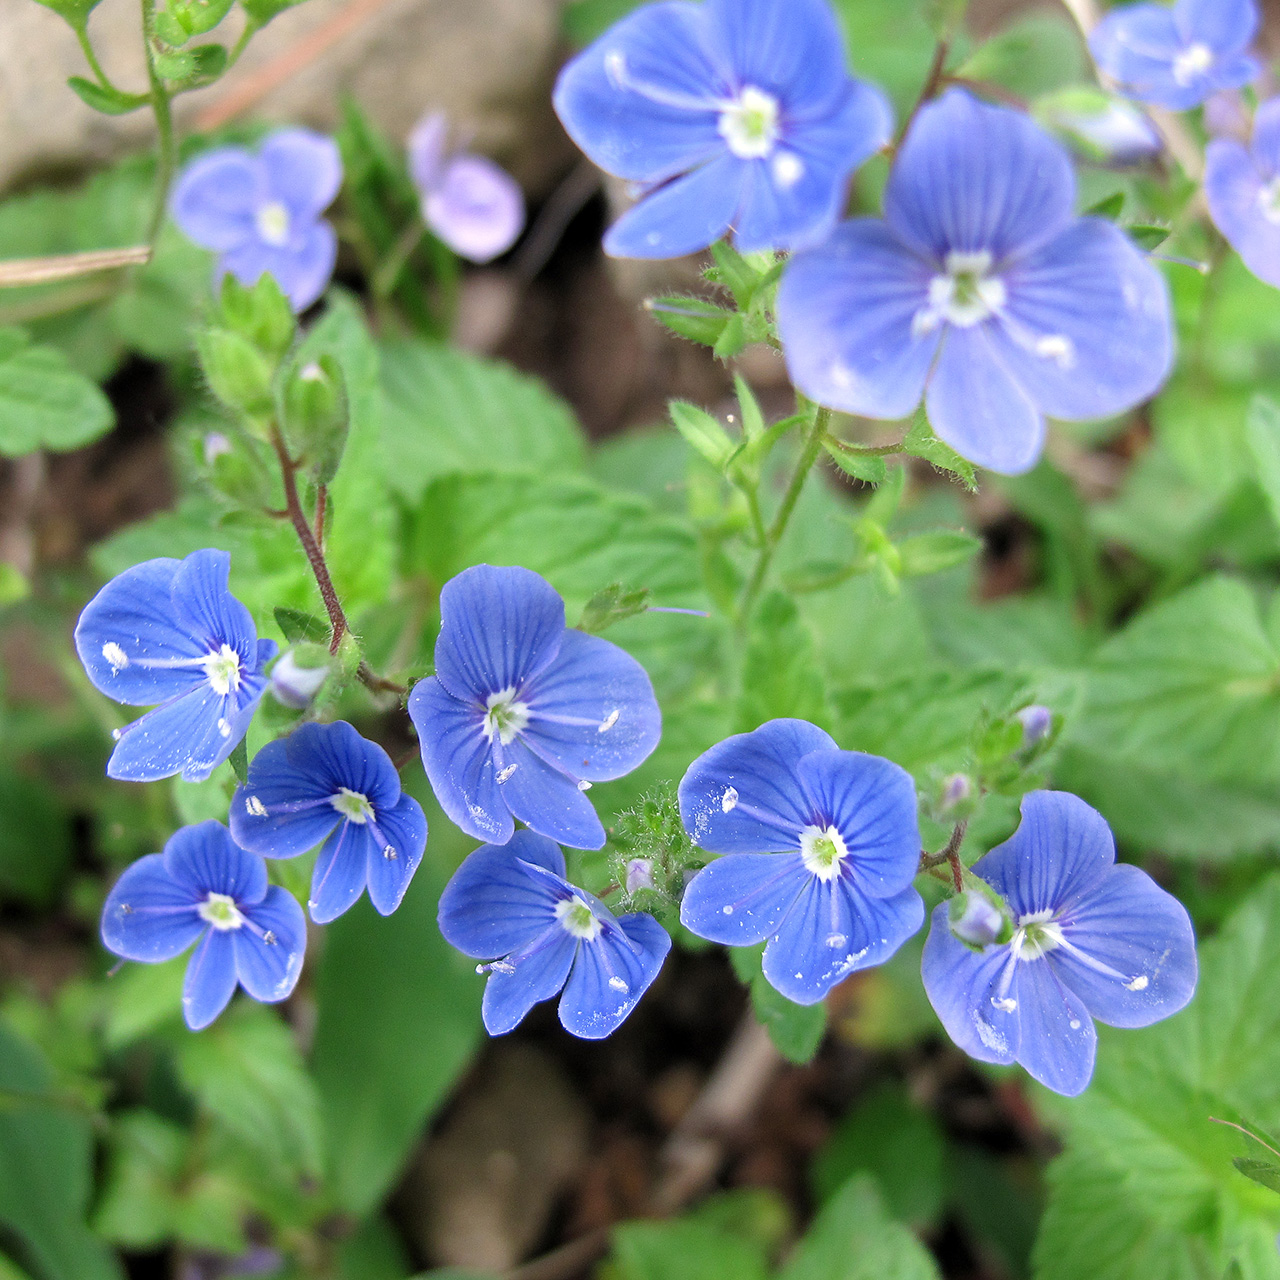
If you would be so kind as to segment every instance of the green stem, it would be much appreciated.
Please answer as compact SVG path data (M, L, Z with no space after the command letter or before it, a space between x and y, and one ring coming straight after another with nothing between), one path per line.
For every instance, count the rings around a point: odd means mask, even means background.
M105 89L112 92L118 92L105 73L93 48L87 32L87 27L82 23L74 28L76 36L89 67L96 80Z
M739 605L738 620L740 628L745 627L753 606L766 580L775 553L788 525L807 478L822 451L832 416L830 409L818 407L793 474L759 552L756 565Z
M252 22L247 22L239 38L229 54L226 65L223 70L224 75L234 67L253 37L260 28Z
M416 219L407 226L375 273L372 284L373 295L380 301L390 298L409 259L426 233L425 224Z
M154 246L163 224L167 208L169 192L175 171L176 151L170 95L155 65L154 38L154 18L155 0L141 0L142 22L146 63L150 89L150 98L158 134L156 185L153 211L146 238L148 244Z

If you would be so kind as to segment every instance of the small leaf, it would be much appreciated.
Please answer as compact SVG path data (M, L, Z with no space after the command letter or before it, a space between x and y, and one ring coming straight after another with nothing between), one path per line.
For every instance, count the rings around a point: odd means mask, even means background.
M150 100L147 95L131 94L103 86L93 81L77 76L68 79L68 85L90 108L103 114L112 115L124 115L147 105Z
M842 448L838 442L829 439L823 443L826 451L842 472L861 482L873 485L882 484L887 477L887 466L883 456L876 454L863 454L851 449Z
M964 563L978 553L983 547L982 540L961 532L939 531L909 536L896 544L900 559L899 572L905 576L920 576L941 572Z
M308 641L327 645L331 637L330 627L327 623L313 615L300 610L281 606L274 609L275 620L288 641L292 644Z
M646 303L646 308L660 323L679 336L710 347L716 346L729 322L733 319L736 313L728 309L698 298L674 296L651 298Z
M1161 245L1171 235L1172 229L1169 225L1154 223L1130 223L1123 225L1123 229L1139 248L1149 252Z
M918 414L903 440L903 451L926 460L937 469L949 472L957 476L966 488L972 492L978 490L974 466L936 437L923 414Z
M651 594L648 588L628 591L620 584L615 583L596 593L584 607L577 629L592 634L599 634L615 623L645 611Z
M803 1065L811 1061L821 1043L826 1027L826 1009L823 1003L806 1006L796 1004L777 991L763 975L762 966L763 945L752 948L742 947L730 948L729 953L735 972L741 981L748 984L755 1015L782 1056L792 1063Z
M0 329L0 456L18 456L42 448L64 450L78 447L106 433L114 423L113 409L98 387L71 368L63 354L52 347L28 345L27 335L19 329Z
M1125 192L1117 191L1105 197L1084 211L1084 216L1095 216L1114 221L1118 220L1123 210L1125 202Z
M669 412L674 426L691 446L715 468L722 469L735 449L735 443L716 419L704 410L688 402L676 400L669 403Z
M1269 1161L1246 1157L1234 1157L1233 1162L1234 1167L1245 1176L1275 1192L1280 1193L1280 1166Z

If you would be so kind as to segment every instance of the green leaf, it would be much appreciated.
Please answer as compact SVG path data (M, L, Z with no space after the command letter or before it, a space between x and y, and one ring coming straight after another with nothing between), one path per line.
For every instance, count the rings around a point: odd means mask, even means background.
M768 1280L766 1253L757 1242L697 1221L676 1221L667 1223L637 1222L624 1224L614 1229L612 1263L618 1280Z
M1235 1157L1232 1162L1238 1171L1253 1180L1275 1192L1280 1193L1280 1166L1273 1162L1249 1157Z
M1165 242L1172 233L1172 226L1160 223L1134 222L1123 224L1122 228L1129 237L1143 251L1150 252Z
M981 45L954 73L970 79L994 83L1022 97L1029 97L1082 80L1088 74L1085 53L1078 29L1063 13L1037 13L1020 18Z
M646 309L664 326L679 336L706 346L715 347L735 315L734 311L699 298L673 295L653 298L646 301Z
M903 452L922 458L939 470L954 474L971 493L977 489L976 473L973 465L963 458L935 436L923 414L919 414L912 423L903 440Z
M1272 996L1273 977L1280 962L1280 878L1266 881L1200 951L1200 982L1192 1006L1172 1018L1145 1029L1118 1031L1100 1025L1097 1067L1090 1089L1074 1100L1045 1096L1045 1106L1065 1132L1067 1151L1049 1170L1050 1198L1035 1252L1037 1280L1128 1280L1141 1275L1181 1280L1220 1275L1235 1258L1245 1280L1273 1280L1280 1272L1275 1240L1280 1226L1280 1203L1272 1192L1239 1176L1232 1162L1248 1140L1210 1117L1249 1115L1273 1131L1280 1121L1280 1007Z
M583 463L583 439L570 409L539 382L500 363L420 341L398 340L381 344L382 429L388 483L394 492L416 502L429 482L446 475L473 472L529 472L545 474L580 471Z
M50 906L69 868L72 855L72 835L70 817L58 800L56 792L41 778L21 776L0 764L0 811L5 817L0 824L0 898L20 901L37 906Z
M89 16L100 0L37 0L43 5L61 16L73 29L78 30L83 28Z
M887 465L883 456L872 454L862 454L852 450L843 448L836 441L829 439L824 441L824 446L829 456L844 473L857 480L867 484L876 485L883 483L887 476Z
M265 26L280 14L303 2L303 0L239 0L249 22L256 30Z
M1246 421L1246 437L1258 481L1266 496L1274 521L1280 527L1280 408L1271 397L1257 395L1250 404Z
M1083 216L1095 216L1114 221L1118 220L1123 211L1126 197L1124 191L1117 191L1105 197L1086 209Z
M178 1025L181 1019L183 985L187 962L185 955L166 962L126 965L111 981L107 989L107 1011L103 1034L106 1047L113 1052L131 1045L166 1024Z
M29 345L26 334L19 329L0 329L0 455L15 457L42 448L65 450L81 446L108 432L115 421L111 406L97 386L72 369L61 352L49 347Z
M762 967L763 945L756 947L734 947L729 952L735 972L741 981L748 984L756 1018L768 1033L773 1044L787 1061L802 1065L812 1060L824 1037L827 1021L825 1004L804 1006L794 1003L779 992L764 977Z
M168 7L156 16L169 15L177 22L188 37L207 33L219 24L233 6L235 0L169 0Z
M20 602L30 594L30 583L20 570L8 562L0 562L0 608Z
M718 420L702 408L685 401L674 400L669 403L668 408L672 423L689 445L717 470L723 469L736 448L736 442L731 438Z
M115 116L129 113L149 104L149 95L127 93L78 76L68 78L67 84L87 106L100 113Z
M564 31L571 43L578 47L585 46L602 34L617 21L640 4L644 0L570 0L563 10L562 22Z
M331 630L328 622L314 615L300 610L282 607L276 607L273 612L275 619L287 641L292 644L307 642L327 645L331 636Z
M809 720L820 725L829 724L831 717L820 667L817 660L812 637L791 599L780 591L765 596L757 606L752 622L737 713L738 724L742 731L749 731L774 718L791 717Z
M581 630L591 634L599 634L615 623L643 612L648 608L651 593L649 589L628 590L615 583L601 590L587 602L577 626Z
M920 576L942 572L966 563L983 549L982 539L957 531L939 531L910 536L894 544L900 556L900 573L905 576Z
M855 1175L825 1204L789 1262L780 1272L777 1280L939 1280L940 1273L930 1254L908 1229L888 1215L873 1178L865 1174Z

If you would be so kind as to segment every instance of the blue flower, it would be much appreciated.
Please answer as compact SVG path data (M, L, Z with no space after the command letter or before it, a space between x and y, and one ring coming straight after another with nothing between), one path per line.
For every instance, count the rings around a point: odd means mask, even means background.
M1035 1079L1058 1093L1074 1097L1088 1085L1094 1065L1096 1034L1093 1019L1118 1027L1143 1027L1178 1012L1192 999L1197 973L1194 933L1186 909L1135 866L1115 864L1114 840L1104 819L1083 801L1067 793L1040 791L1024 796L1021 823L1013 837L978 861L972 870L1004 898L1012 914L1013 939L974 950L951 934L946 902L935 908L921 969L926 993L950 1037L970 1056L990 1063L1020 1063Z
M236 845L222 823L207 821L180 829L168 840L163 853L144 856L125 870L112 889L102 910L101 933L106 949L127 959L149 963L167 961L197 944L186 971L183 996L184 1018L193 1031L209 1025L224 1009L239 983L253 999L271 1004L289 997L302 970L307 928L301 907L285 889L269 885L264 860Z
M542 577L524 568L481 565L464 571L444 586L440 597L441 627L435 650L436 675L417 684L409 697L409 713L419 736L424 766L437 798L448 817L469 835L501 844L511 839L516 818L543 835L575 848L601 848L606 835L585 792L593 782L617 779L634 769L652 752L660 736L661 716L648 676L638 662L613 643L566 627L563 600Z
M1112 416L1154 393L1171 368L1172 340L1168 291L1161 275L1112 222L1074 215L1075 181L1065 149L1022 113L979 103L963 90L951 90L919 112L887 183L884 220L861 218L843 223L823 246L796 255L784 275L778 298L778 323L793 381L807 396L829 407L872 418L897 420L910 415L925 394L928 417L937 435L965 458L999 472L1019 473L1033 466L1043 448L1046 416L1071 420Z
M308 908L316 923L327 923L347 911L368 886L371 902L382 916L396 911L422 858L427 838L427 822L418 802L402 792L398 772L387 753L343 721L327 725L310 722L259 750L250 764L246 783L236 789L229 814L233 838L246 849L271 858L294 858L324 841L314 868Z
M1259 74L1260 66L1247 52L1258 27L1259 16L1255 0L1178 0L1171 8L1163 4L1143 3L1122 7L1107 14L1090 35L1090 48L1098 68L1134 97L1175 110L1187 110L1200 104L1215 91L1243 86Z
M598 1040L611 1034L629 1014L656 977L671 946L670 936L650 915L638 913L615 917L598 898L566 882L564 853L553 841L529 831L518 831L506 845L486 845L472 852L464 861L441 895L438 918L442 936L465 955L490 962L480 967L489 972L482 1004L483 1020L490 1035L506 1034L519 1024L532 1008L563 990L559 1006L560 1021L573 1036Z
M768 939L763 958L764 976L787 998L801 1004L815 1004L851 972L881 963L922 926L923 902L912 885L920 854L915 787L909 774L883 758L843 750L822 730L802 720L780 719L721 742L692 763L677 792L684 825L696 845L722 855L698 873L688 885L681 907L681 922L699 936L727 945L752 945Z
M699 251L732 230L740 251L787 249L819 241L842 213L851 172L890 139L892 113L879 91L847 75L842 34L827 0L676 0L649 5L623 19L564 68L554 92L554 105L569 135L599 167L648 191L644 199L615 224L605 238L605 251L619 257L666 258Z
M1257 278L1280 288L1280 98L1272 98L1257 108L1250 147L1231 137L1217 137L1209 143L1206 153L1205 194L1214 223Z
M93 685L110 698L128 705L161 704L121 731L106 770L112 778L147 782L180 773L186 781L202 781L227 757L244 736L267 683L263 669L277 651L275 641L258 639L250 612L228 591L230 556L225 552L206 548L181 559L159 558L134 566L105 585L83 610L75 631L76 649Z
M335 266L338 243L334 229L320 217L336 196L342 181L342 166L337 146L331 139L297 128L273 132L254 154L238 147L220 147L202 154L183 170L175 186L170 209L177 225L193 242L218 253L217 276L229 273L247 287L266 274L272 275L297 312L311 305L323 293Z
M486 263L508 250L516 241L525 223L524 197L518 182L488 158L471 154L446 154L447 120L441 112L428 114L418 123L408 141L410 174L421 198L423 218L435 235L457 254L475 263Z

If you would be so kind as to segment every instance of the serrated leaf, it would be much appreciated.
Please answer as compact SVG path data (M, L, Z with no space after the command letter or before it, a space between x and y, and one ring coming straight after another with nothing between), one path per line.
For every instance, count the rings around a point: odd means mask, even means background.
M50 347L29 345L25 333L14 329L0 329L0 455L15 457L41 448L64 450L79 447L106 433L114 423L114 411L98 387L70 367L62 353Z

